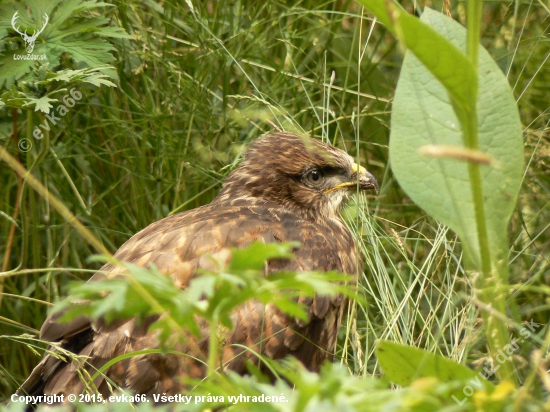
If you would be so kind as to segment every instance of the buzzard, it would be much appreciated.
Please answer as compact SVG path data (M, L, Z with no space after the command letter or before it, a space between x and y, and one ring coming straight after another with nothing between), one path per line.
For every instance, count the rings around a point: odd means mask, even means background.
M256 241L271 242L299 241L302 245L296 251L294 260L271 260L267 265L267 272L284 270L301 271L321 270L355 274L361 271L355 243L349 230L339 216L344 201L350 193L358 189L378 189L375 178L343 151L311 138L287 133L273 133L255 141L247 151L241 164L226 179L222 190L210 204L157 221L130 238L114 255L120 260L144 266L154 263L160 271L169 275L178 287L185 288L200 268L212 269L213 262L203 254L221 257L227 255L228 247L243 247ZM224 367L242 374L246 373L246 361L256 361L254 351L275 360L292 354L310 370L317 371L324 360L332 358L345 301L343 297L318 296L308 301L308 321L284 315L275 307L252 300L237 309L232 316L234 330L228 333L222 352ZM111 359L125 353L159 346L158 337L147 329L158 318L150 317L140 324L134 319L119 320L109 323L80 316L69 323L58 323L59 314L46 319L39 334L43 340L60 343L63 348L88 357L86 368L90 376ZM109 381L140 394L176 394L183 390L181 377L203 377L207 374L203 363L186 356L150 354L125 359L111 366L105 373ZM20 388L19 393L54 395L82 393L85 389L77 366L47 354ZM183 349L197 358L206 359L208 350L207 325L201 338ZM92 281L122 274L123 269L107 264L89 280ZM93 382L104 398L110 394L108 380L102 375ZM254 350L248 351L242 350L242 344Z

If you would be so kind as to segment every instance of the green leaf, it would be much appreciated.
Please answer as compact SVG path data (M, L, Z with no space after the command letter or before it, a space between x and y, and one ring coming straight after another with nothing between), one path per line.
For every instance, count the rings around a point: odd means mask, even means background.
M113 62L115 59L110 52L116 50L111 44L103 40L93 40L89 39L59 39L51 40L47 45L49 54L58 56L65 52L69 53L77 62L84 62L91 67L101 66L102 65Z
M21 78L31 71L35 63L34 61L30 60L14 60L14 52L6 52L6 54L0 57L0 89L5 85L7 89L13 84L15 80Z
M453 229L460 237L469 262L480 262L480 256L473 201L466 162L455 158L429 157L420 153L421 148L430 145L463 146L461 127L445 88L412 53L407 51L394 99L390 143L390 162L394 173L401 186L413 201L435 218ZM507 247L507 235L506 226L514 207L521 182L523 166L523 155L522 130L515 101L505 77L486 50L481 47L479 59L478 128L480 150L494 160L494 165L481 166L489 240L496 262L505 258ZM462 26L446 16L427 8L420 19L431 26L463 51L466 47L466 31ZM448 58L437 54L434 48L434 60ZM461 71L463 67L456 65L456 71Z
M0 86L8 88L17 81L32 78L31 68L47 64L53 67L61 63L60 59L63 53L68 53L75 62L82 63L92 68L101 66L104 74L114 79L118 79L115 71L105 65L115 60L112 52L116 50L105 38L127 39L132 38L121 27L109 26L110 19L92 16L92 12L97 16L97 8L114 6L95 1L71 0L47 0L43 1L27 0L28 9L18 4L0 5L0 50L3 54L0 58ZM43 31L37 38L33 54L46 56L46 60L14 60L14 54L26 57L27 53L20 35L11 28L11 18L18 11L18 24L21 30L27 30L31 33L44 23L44 15L48 14L49 20ZM111 82L100 80L93 84L113 85Z
M68 321L82 315L88 316L94 319L104 316L108 322L118 318L126 319L136 316L139 320L150 314L160 313L146 299L145 301L128 277L118 277L83 283L76 282L69 285L69 291L70 297L60 303L55 307L54 312L64 311L62 321ZM153 264L150 270L127 262L125 265L131 277L145 288L153 298L168 311L174 306L179 294L183 292L176 287L170 277L161 274Z
M385 374L392 382L402 386L409 386L414 380L424 377L434 377L443 382L457 380L473 380L481 382L478 386L482 385L486 388L492 388L492 384L483 378L479 378L478 373L463 365L439 355L434 354L421 349L392 342L386 341L379 341L376 346L376 356Z
M55 72L48 71L44 80L35 81L37 84L50 85L55 82L60 82L64 83L63 86L67 87L72 83L76 84L81 82L90 83L99 86L99 84L106 84L110 86L116 87L116 84L104 79L109 77L103 73L108 70L113 70L113 66L99 66L94 68L89 68L77 70L70 70L68 69Z
M457 45L425 22L409 14L393 3L382 0L357 0L363 4L385 24L390 31L408 48L443 85L451 97L459 106L462 111L474 106L476 95L476 77L475 70L467 56ZM390 9L392 13L390 18Z
M48 96L44 96L42 97L37 99L33 98L28 98L28 100L22 105L25 107L34 105L35 109L35 111L40 111L47 114L49 113L51 108L54 107L49 103L58 101L58 99L53 99L46 97Z
M292 249L298 247L299 243L295 242L287 243L273 243L265 244L257 242L252 244L246 248L242 249L232 249L232 258L228 270L241 270L245 269L260 270L264 267L266 261L275 258L289 259L293 258Z

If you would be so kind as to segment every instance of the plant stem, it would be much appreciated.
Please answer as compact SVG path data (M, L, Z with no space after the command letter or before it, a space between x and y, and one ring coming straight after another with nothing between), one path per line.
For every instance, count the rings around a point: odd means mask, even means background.
M485 281L489 278L492 266L485 212L482 182L480 167L479 163L472 162L468 162L468 168L470 185L474 204L476 225L479 245L480 260L475 264L480 266L482 273L482 277ZM467 17L467 55L477 73L478 69L478 63L480 35L480 24L482 8L482 0L468 0ZM478 90L476 87L475 95L471 100L471 107L466 109L464 118L465 122L464 139L465 146L470 149L479 150L477 111L477 96Z
M468 166L470 184L474 205L476 225L478 237L480 258L476 265L481 267L481 276L477 284L480 295L480 300L490 305L503 315L506 311L505 296L502 292L502 286L507 283L507 269L497 268L497 262L493 262L495 256L491 256L485 210L480 164L469 161ZM468 0L467 7L467 55L477 73L478 72L479 60L479 50L482 8L482 0ZM496 318L486 311L482 311L485 327L485 333L491 357L496 356L509 341L507 326L500 320ZM464 142L466 147L475 150L479 150L477 111L477 87L474 96L471 100L472 106L465 111L466 127L464 131ZM497 375L501 381L506 379L511 380L516 384L515 370L512 360L508 357L497 371Z
M27 170L2 147L0 145L0 160L4 161L18 174L22 177L24 181L55 208L62 217L93 247L100 253L112 261L112 256L110 253L98 239L91 233L89 229L82 224L63 203L50 193L46 187Z
M219 323L212 319L209 323L210 336L209 337L208 367L208 372L206 373L210 376L215 373L217 368L216 364L217 364L219 344L218 337L217 333L218 333L217 327Z
M471 191L474 204L476 225L477 229L480 254L480 264L483 277L486 278L490 275L492 266L485 212L484 207L484 202L481 173L479 163L468 162L468 168ZM464 131L465 146L474 150L479 150L478 136L477 131L477 110L475 106L473 112L466 117L467 123L467 130Z
M467 7L467 54L475 70L478 70L479 51L482 9L482 0L468 0Z

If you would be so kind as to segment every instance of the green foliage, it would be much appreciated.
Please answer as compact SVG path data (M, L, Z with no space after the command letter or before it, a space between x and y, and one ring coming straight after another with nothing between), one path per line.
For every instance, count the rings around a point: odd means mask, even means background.
M389 389L378 379L361 379L348 373L344 367L334 364L324 364L319 374L309 372L296 360L288 359L280 363L273 362L271 366L283 379L277 380L274 385L254 373L250 376L241 376L231 372L226 375L216 375L202 382L196 382L192 390L177 398L179 402L171 403L168 410L190 412L210 410L219 410L261 412L267 411L280 412L331 412L335 410L351 412L368 412L392 410L401 412L450 411L500 411L505 412L510 411L510 388L498 387L490 395L482 390L477 390L474 396L477 400L458 406L452 395L466 383L463 379L450 382L441 382L434 378L422 378L413 382L411 387L397 391ZM134 405L128 402L108 403L100 406L77 403L77 410L86 412L135 410L142 412L167 410L165 405L152 409L153 397L148 397L148 401ZM20 404L12 403L6 410L11 412L20 411ZM523 404L524 410L536 410L537 405Z
M437 78L449 94L450 98L464 110L471 110L475 105L477 86L477 79L475 69L464 53L458 48L456 43L449 40L453 37L446 35L431 25L425 24L426 19L420 20L409 14L393 3L382 0L358 0L377 16L386 27L403 42L410 51L421 61L425 68ZM429 8L425 8L424 13L429 12Z
M444 88L429 71L412 53L406 53L393 105L392 130L390 142L390 157L392 168L400 184L416 203L431 215L454 230L461 238L468 259L479 269L481 260L473 197L468 176L467 160L477 161L467 157L460 150L463 145L462 129ZM523 163L523 150L521 126L515 101L504 75L489 54L481 47L479 63L479 87L478 98L479 148L489 159L490 164L482 166L482 181L491 252L500 261L507 255L507 225L516 203L522 177ZM466 45L466 30L460 25L442 14L426 9L420 19L445 36L464 53ZM442 147L441 153L430 156L422 151L432 145ZM455 60L446 60L449 65L455 67Z
M87 83L96 86L102 85L116 87L116 85L109 80L107 74L102 73L102 70L110 68L110 66L103 66L78 70L73 70L67 69L54 72L42 66L35 75L35 81L29 82L21 82L19 89L12 85L10 89L1 95L0 104L10 108L18 108L25 109L34 108L35 111L39 111L48 114L53 107L52 104L59 102L67 104L66 99L71 98L70 107L74 106L76 100L72 96L75 92L73 88L71 93L71 88L82 83ZM83 94L77 92L81 99Z
M61 321L69 321L81 315L87 316L94 320L104 316L109 323L113 320L119 318L127 319L135 316L140 320L149 315L158 313L139 293L140 289L132 287L132 283L127 277L131 277L157 299L157 302L168 310L176 307L178 303L177 295L182 291L176 287L170 278L160 273L154 266L148 270L139 266L125 263L128 273L126 277L108 278L94 282L76 282L68 285L69 298L56 305L52 313L64 312ZM80 303L74 304L74 300Z
M414 380L421 377L433 377L443 381L449 381L455 379L464 379L475 378L476 373L470 369L466 367L441 356L429 353L420 349L408 346L398 344L387 341L382 341L377 344L376 355L388 379L395 383L404 386L410 386ZM487 387L492 386L487 383Z
M174 334L174 325L179 325L178 330L187 329L199 337L200 331L196 317L204 319L212 326L222 325L227 328L232 329L231 313L239 306L252 299L276 305L282 312L307 321L306 308L296 300L300 296L312 297L316 294L333 296L337 294L354 295L353 290L342 282L351 280L348 276L333 272L279 272L266 277L263 270L267 261L273 259L288 259L293 257L291 251L297 244L270 244L255 243L243 249L232 249L230 262L216 261L217 272L203 270L200 276L192 279L188 287L183 290L177 287L169 277L159 272L154 266L148 269L132 264L122 263L128 272L123 276L114 278L105 278L98 281L71 284L68 288L69 297L55 307L53 313L64 311L61 321L69 321L82 315L95 319L103 317L109 322L115 319L136 317L141 320L150 315L163 315L153 328L161 330L161 340L165 341Z
M103 38L107 37L125 39L131 38L122 28L108 26L109 19L96 17L83 19L82 12L97 14L95 9L110 5L95 0L87 2L80 0L50 0L43 2L29 0L26 5L30 11L31 21L27 14L27 8L17 3L0 5L0 19L4 22L3 31L0 27L0 40L3 40L4 55L0 57L0 89L8 89L1 95L0 107L26 109L34 108L34 110L47 114L55 107L51 103L61 102L63 98L71 98L72 102L68 106L65 99L61 117L76 101L66 93L74 86L84 83L95 85L116 86L109 78L119 80L114 67L105 64L115 61L112 51L117 50ZM16 59L16 55L23 53L25 48L13 48L21 43L21 36L18 32L36 33L40 30L37 25L40 20L45 24L31 52L46 58L36 62L32 59L24 60ZM13 25L9 31L5 22L13 20ZM27 128L27 138L30 142L32 129ZM35 25L34 32L26 28L32 26L32 17ZM63 66L74 66L83 68L74 70ZM69 64L67 57L72 60Z
M384 9L380 2L372 1L374 10L398 37L419 60L410 55L405 61L396 94L390 152L392 167L404 190L426 211L455 230L463 242L467 269L479 272L475 277L480 300L486 305L494 305L492 312L485 308L483 315L489 351L493 356L509 342L507 326L498 316L506 312L505 292L508 280L508 261L507 226L517 199L522 176L523 165L520 121L517 106L506 80L490 56L479 51L482 0L469 0L467 5L468 17L468 30L439 13L426 9L419 22L401 18L402 14L389 2ZM498 373L501 380L507 379L517 382L513 363L508 358ZM490 165L482 173L480 169L481 162ZM432 32L422 21L434 27L438 33ZM427 160L426 154L436 158Z
M275 243L269 244L254 243L246 248L244 249L233 249L231 255L231 259L228 270L243 271L251 269L256 271L260 271L264 269L266 261L277 258L290 259L294 256L291 252L291 248L297 248L301 245L297 242L282 244Z
M62 57L65 52L77 63L82 63L92 68L100 67L105 74L116 79L116 72L105 64L112 63L115 59L111 52L116 50L111 43L107 42L104 38L130 39L122 28L109 26L109 19L101 17L96 8L112 6L95 0L90 1L76 0L50 0L44 1L28 0L23 3L4 4L0 6L0 40L3 54L0 58L0 88L4 87L9 88L17 81L23 80L28 81L32 78L32 70L35 65L35 60L15 60L14 54L26 55L25 46L20 35L11 27L10 22L17 11L17 18L15 26L23 32L36 33L45 21L45 14L50 18L36 41L33 54L46 56L45 62L52 67L62 64ZM27 6L30 11L30 17L27 11ZM82 15L87 12L87 16Z

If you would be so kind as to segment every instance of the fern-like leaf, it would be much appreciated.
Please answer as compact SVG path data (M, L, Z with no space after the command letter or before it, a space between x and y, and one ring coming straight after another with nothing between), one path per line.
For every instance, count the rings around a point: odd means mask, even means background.
M62 63L61 57L67 52L75 63L93 68L101 67L104 74L117 80L115 69L104 66L116 60L113 53L116 49L106 38L127 39L132 38L122 28L109 26L109 19L102 17L106 9L114 6L95 0L86 1L80 0L26 0L24 4L5 4L0 6L0 88L10 89L11 85L21 80L27 81L32 80L35 65L47 65L52 68ZM17 11L17 20L15 26L20 31L32 34L42 26L47 14L48 22L36 40L32 55L46 55L46 60L15 60L14 55L28 55L22 36L12 26L12 18Z

